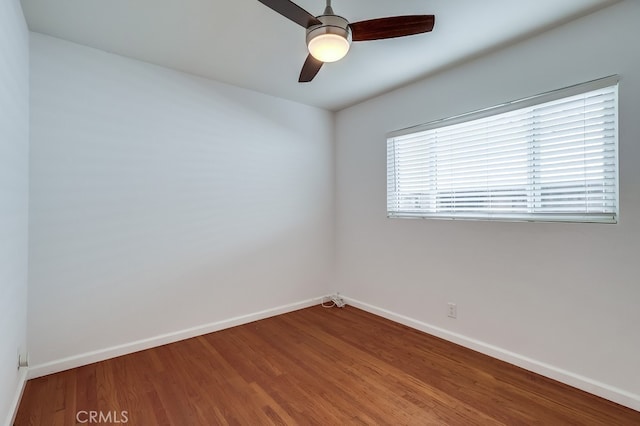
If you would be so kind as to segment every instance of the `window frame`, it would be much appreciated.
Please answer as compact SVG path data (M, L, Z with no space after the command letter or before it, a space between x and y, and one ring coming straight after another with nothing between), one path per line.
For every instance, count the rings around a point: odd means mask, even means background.
M387 134L387 218L404 218L458 220L487 220L529 222L565 222L588 223L618 223L620 214L619 191L619 121L619 85L620 79L617 74L607 77L583 83L509 102L483 109L451 117L441 119L391 132ZM451 212L439 213L430 213L426 212L416 213L404 213L398 210L394 211L390 208L390 179L393 174L389 166L389 147L394 138L402 137L483 119L564 99L594 91L613 87L615 107L613 136L614 160L615 165L614 178L615 204L613 213L605 212L594 214L592 219L588 213L550 213L530 212L526 214L517 214L513 212L492 212L463 214Z

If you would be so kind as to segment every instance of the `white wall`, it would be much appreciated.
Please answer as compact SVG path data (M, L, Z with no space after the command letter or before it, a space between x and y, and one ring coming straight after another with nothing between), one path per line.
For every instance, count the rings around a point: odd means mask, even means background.
M153 337L176 332L182 337L208 329L206 325L297 303L324 295L332 278L333 220L333 115L325 111L184 74L34 33L31 39L31 159L29 337L33 368L41 374L164 341Z
M26 348L27 308L28 175L29 129L29 35L19 0L0 1L0 421L9 423L23 379L17 369L18 351L24 352Z
M366 307L540 371L640 409L640 261L640 58L636 41L640 39L640 1L629 0L510 47L345 110L337 114L337 229L338 289ZM392 131L613 74L620 74L620 159L621 213L618 225L518 223L422 220L391 220L386 218L386 158L385 133ZM447 318L447 302L458 303L458 319Z

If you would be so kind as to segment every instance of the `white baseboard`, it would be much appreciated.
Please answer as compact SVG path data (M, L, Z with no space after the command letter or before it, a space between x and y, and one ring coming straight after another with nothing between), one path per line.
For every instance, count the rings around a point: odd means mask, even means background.
M21 368L18 373L19 375L19 380L17 389L13 399L9 408L9 412L8 416L6 420L6 426L13 426L18 410L19 406L26 383L27 379L27 368Z
M85 353L28 367L28 378L31 379L120 356L198 336L282 314L309 307L320 303L323 297L319 297L282 306L207 324L186 329L128 343Z
M347 297L343 296L347 304L388 319L471 349L593 394L633 409L640 412L640 396L571 372L483 342L423 322L412 318ZM278 315L312 306L321 303L322 297L311 299L258 312L187 329L161 335L150 338L32 366L22 371L21 383L13 403L15 408L12 416L15 416L26 380L31 379L127 354L171 343ZM11 425L13 421L11 417L7 426Z
M393 312L347 297L343 296L347 304L407 326L474 350L481 353L577 388L635 410L640 411L640 396L571 372L483 342Z

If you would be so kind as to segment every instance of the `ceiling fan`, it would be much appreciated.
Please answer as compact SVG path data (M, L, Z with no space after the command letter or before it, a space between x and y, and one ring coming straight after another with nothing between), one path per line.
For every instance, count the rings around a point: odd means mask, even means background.
M306 28L306 40L309 53L300 73L299 82L310 82L317 74L325 62L334 62L343 58L347 53L352 41L367 41L399 37L423 33L432 31L435 21L435 15L412 15L389 17L350 23L344 18L335 14L331 6L331 0L326 0L326 7L322 15L315 17L301 7L289 0L257 0L281 15Z

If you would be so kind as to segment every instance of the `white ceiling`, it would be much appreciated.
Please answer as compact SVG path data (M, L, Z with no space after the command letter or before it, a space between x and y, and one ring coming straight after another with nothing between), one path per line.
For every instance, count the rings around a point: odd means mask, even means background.
M436 25L432 33L396 39L354 43L347 57L339 62L325 65L312 83L301 84L296 81L306 56L305 30L255 0L21 0L30 30L39 32L118 54L330 110L337 110L555 26L619 1L616 0L333 0L334 11L352 22L381 17L408 14L436 14ZM314 15L321 14L325 0L297 0L298 4Z

